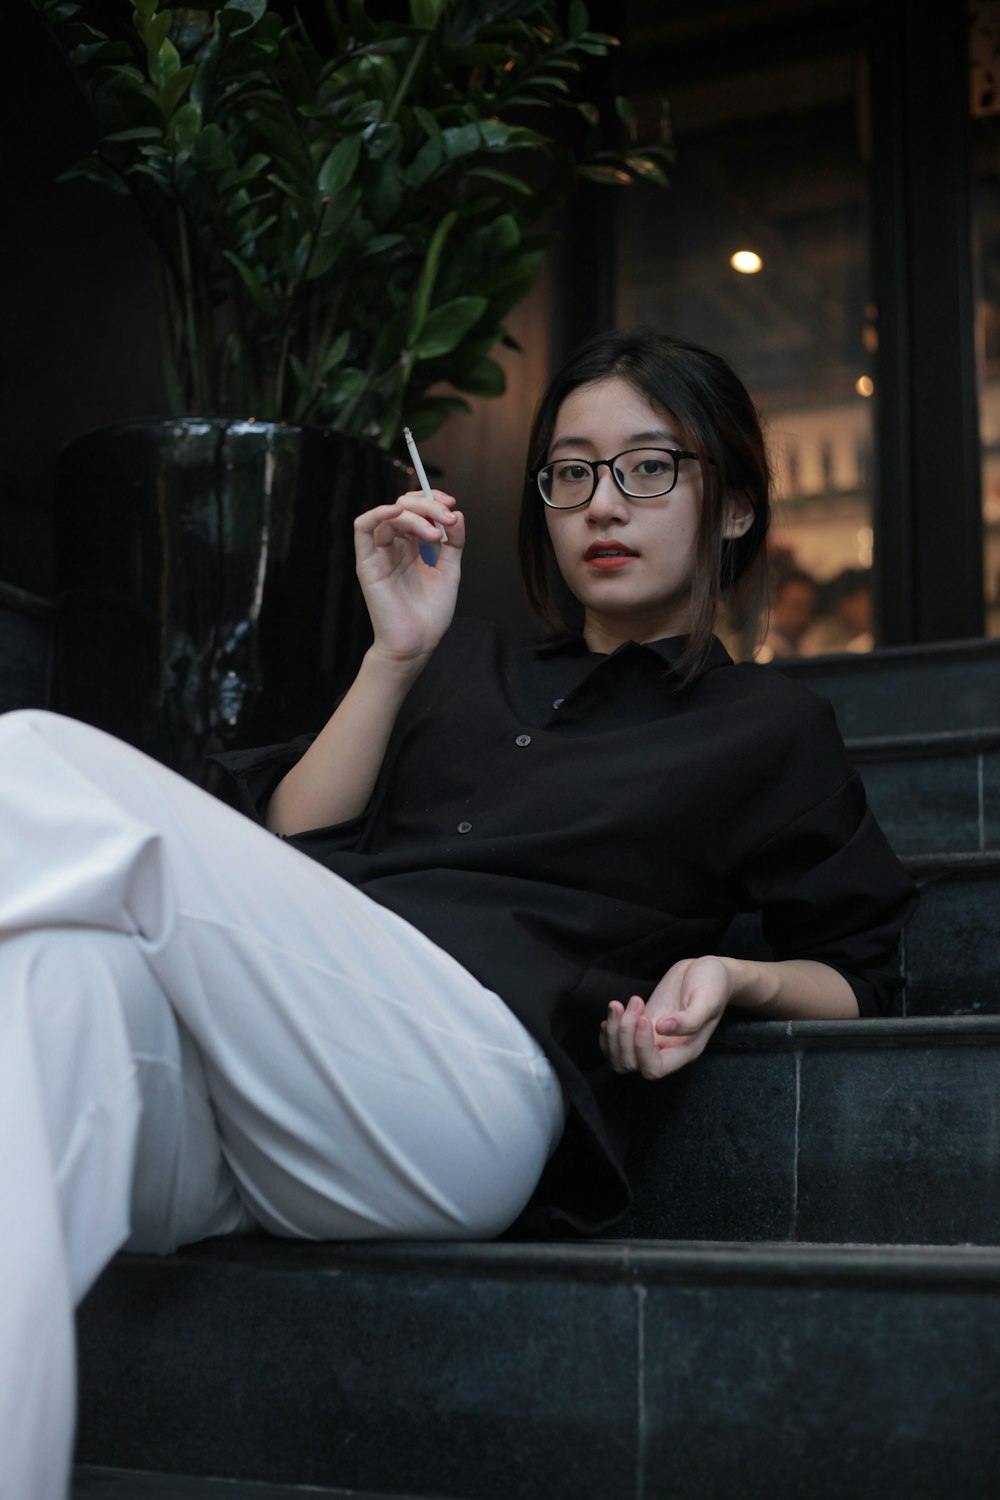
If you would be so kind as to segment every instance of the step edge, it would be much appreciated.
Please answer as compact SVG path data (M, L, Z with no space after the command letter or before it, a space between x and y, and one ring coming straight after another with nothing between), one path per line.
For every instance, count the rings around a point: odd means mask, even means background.
M188 1274L210 1266L243 1265L250 1270L314 1276L440 1274L506 1280L529 1277L546 1280L570 1277L577 1280L634 1284L708 1283L717 1284L807 1283L916 1286L932 1283L941 1290L983 1285L1000 1291L1000 1245L983 1246L970 1243L901 1245L838 1243L633 1240L573 1242L297 1242L291 1254L287 1242L255 1239L250 1247L235 1236L182 1248L169 1257L121 1254L114 1263L115 1274L129 1276Z

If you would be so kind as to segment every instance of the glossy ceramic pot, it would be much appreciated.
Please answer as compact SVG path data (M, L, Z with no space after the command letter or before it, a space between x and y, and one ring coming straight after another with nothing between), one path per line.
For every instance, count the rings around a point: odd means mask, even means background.
M56 618L53 647L52 707L111 731L193 779L202 780L205 758L212 750L270 743L321 727L339 694L353 677L371 635L354 571L352 521L361 510L395 497L401 488L399 467L372 445L323 430L247 420L187 418L127 422L98 430L74 440L59 456L55 519Z

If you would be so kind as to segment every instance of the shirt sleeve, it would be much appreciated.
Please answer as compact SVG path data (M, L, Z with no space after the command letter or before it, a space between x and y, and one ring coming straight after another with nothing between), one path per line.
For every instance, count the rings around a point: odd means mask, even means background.
M863 783L853 771L838 788L782 827L750 855L739 875L747 904L760 909L763 933L776 959L810 958L827 964L842 974L854 991L862 1017L886 1014L900 985L899 936L916 900L916 888L894 854L867 805Z
M219 797L258 823L264 824L268 802L277 785L302 756L316 737L309 733L286 744L277 744L257 748L218 752L208 755L208 763L216 772L211 789Z

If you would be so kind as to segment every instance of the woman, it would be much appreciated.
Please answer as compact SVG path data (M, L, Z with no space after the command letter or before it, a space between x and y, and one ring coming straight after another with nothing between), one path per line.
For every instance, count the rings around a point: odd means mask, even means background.
M22 1232L4 1237L6 1398L0 1440L18 1497L57 1494L72 1422L71 1308L118 1247L164 1250L208 1235L259 1229L295 1237L489 1237L502 1231L593 1230L613 1222L629 1202L623 1165L635 1076L657 1080L698 1056L729 1006L765 1017L850 1017L884 1010L896 979L896 940L913 891L869 814L826 704L777 674L733 663L711 633L721 593L756 564L767 532L769 475L759 424L749 396L723 360L691 345L644 330L593 339L555 378L535 421L520 543L529 596L558 633L533 645L474 621L452 623L466 524L452 496L409 494L356 520L357 562L375 638L356 679L326 727L311 741L223 757L246 818L95 729L41 713L11 714L0 725L0 977L0 1101L10 1142L3 1193ZM732 913L759 906L775 960L754 962L715 953ZM446 535L433 568L418 549Z

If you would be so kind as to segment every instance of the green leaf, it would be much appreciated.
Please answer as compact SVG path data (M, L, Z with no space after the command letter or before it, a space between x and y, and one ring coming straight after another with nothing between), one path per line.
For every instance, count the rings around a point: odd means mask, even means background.
M63 182L78 179L88 180L107 188L116 193L127 195L129 190L119 174L106 163L94 157L86 159L72 166L57 176L56 181Z
M408 348L415 345L423 327L445 240L456 222L457 214L454 210L444 216L433 233L427 250L417 286L413 297L408 336L406 341Z
M442 129L437 120L436 116L428 109L419 105L413 105L412 110L413 117L429 137L438 138L442 133Z
M196 148L196 158L211 170L222 170L233 164L229 142L221 129L216 123L210 123L200 132Z
M597 164L580 164L575 168L578 175L589 180L611 185L624 185L630 183L632 179L629 174L621 169Z
M161 89L180 69L180 56L172 42L168 38L163 41L155 55L150 57L150 75L153 80Z
M267 8L267 0L226 0L226 3L218 14L220 29L224 35L234 36L249 30L263 18Z
M349 349L351 336L350 330L346 329L341 332L327 351L321 363L319 370L320 378L323 378L342 361Z
M630 156L625 158L625 164L634 175L664 187L669 186L669 181L663 171L654 161L647 157Z
M406 236L398 233L388 233L373 236L364 243L359 252L358 260L371 257L387 256L390 251L407 244Z
M168 137L173 145L179 150L189 150L195 143L201 127L201 106L190 101L176 110L172 117L168 131Z
M589 24L589 14L583 0L572 0L569 11L569 36L575 40L579 38L587 31Z
M361 148L361 137L357 135L349 135L340 140L327 157L318 175L318 186L321 192L332 196L340 192L351 180L357 167Z
M443 131L441 141L445 156L450 160L454 160L482 148L483 138L478 124L468 124L463 126L450 128Z
M182 99L196 70L195 65L191 64L179 69L159 91L159 104L165 118L169 120Z
M365 384L365 372L359 369L349 368L338 373L327 385L327 398L331 405L338 406L344 405L358 393Z
M450 375L450 381L457 389L476 395L487 397L496 397L502 395L506 389L506 377L502 367L492 360L487 358L466 369L458 371Z
M423 325L417 347L417 356L422 359L432 359L451 352L471 330L487 307L487 299L478 295L458 298L435 309L428 315Z
M412 192L418 192L433 175L442 167L444 160L444 153L442 141L442 131L436 136L429 138L420 149L406 172L406 178Z
M157 126L134 127L109 134L103 137L104 143L109 143L142 140L152 140L161 141L163 137L163 129Z
M512 250L520 243L521 233L517 220L512 214L504 214L493 222L491 234L491 242L494 248L502 253Z
M413 25L424 32L433 30L444 8L444 0L410 0L410 11Z
M380 161L391 155L398 155L402 145L402 134L399 126L394 123L372 124L363 131L363 138L366 156L373 161Z
M421 442L432 436L452 412L471 413L472 409L469 402L460 397L436 395L422 398L421 406L415 411L406 414L407 422L416 441Z
M493 181L510 189L525 197L532 197L534 190L522 180L511 175L487 166L476 166L466 169L466 176Z
M308 264L306 281L315 281L325 275L341 256L345 249L345 241L343 236L331 234L318 239Z
M616 96L614 103L616 113L626 128L630 142L635 143L638 139L638 118L634 107L630 101L621 96Z
M274 317L277 312L275 300L268 290L262 285L254 271L237 255L227 248L223 253L224 258L234 266L255 303L270 317Z
M372 169L377 175L375 190L369 196L371 216L376 227L381 229L389 225L398 213L403 197L403 179L396 162L388 161Z
M309 394L313 384L306 369L301 360L295 353L291 353L288 358L303 396Z

